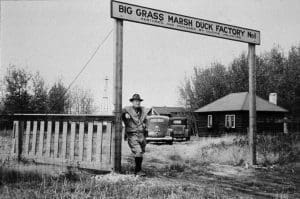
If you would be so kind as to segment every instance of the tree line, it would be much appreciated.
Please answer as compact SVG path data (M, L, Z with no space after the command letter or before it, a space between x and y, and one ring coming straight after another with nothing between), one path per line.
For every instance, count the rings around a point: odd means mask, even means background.
M242 53L241 55L233 59L227 68L223 63L213 63L205 69L201 69L204 67L195 67L192 75L185 78L181 85L179 87L179 101L185 105L187 101L193 111L216 100L230 93L248 91L248 79L249 75L248 70L248 62L246 53ZM256 83L257 95L267 100L268 100L269 94L275 92L278 96L277 104L289 110L292 115L295 109L296 90L300 90L300 44L299 44L290 48L287 55L285 55L280 47L275 47L268 51L256 56Z
M44 114L42 113L65 114L90 114L94 113L96 108L94 102L93 94L88 90L77 87L68 90L60 79L48 87L44 79L39 72L33 73L28 71L23 68L19 68L13 65L10 65L1 83L0 98L0 114L25 113L37 113Z

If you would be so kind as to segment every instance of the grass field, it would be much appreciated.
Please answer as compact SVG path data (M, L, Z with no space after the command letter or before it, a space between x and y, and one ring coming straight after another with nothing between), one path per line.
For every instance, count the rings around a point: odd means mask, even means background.
M177 142L173 145L153 144L147 145L144 164L144 169L147 174L147 178L140 178L132 175L133 167L133 158L127 144L123 142L122 174L98 174L90 171L44 165L37 165L26 163L18 164L14 161L10 161L5 150L9 150L9 136L1 136L1 144L0 191L0 198L175 198L278 198L300 198L299 159L299 143L295 139L290 147L279 144L273 137L258 138L258 161L261 166L249 167L247 163L247 143L245 137L231 135L218 138L202 138L194 137L190 142ZM280 146L282 150L275 150ZM278 143L279 146L271 148Z

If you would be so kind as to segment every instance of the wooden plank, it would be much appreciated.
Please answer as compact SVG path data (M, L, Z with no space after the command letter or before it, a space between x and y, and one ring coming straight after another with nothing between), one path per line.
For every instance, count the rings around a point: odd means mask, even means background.
M21 121L21 120L25 121L29 120L34 121L34 120L41 121L78 121L76 122L83 121L87 122L92 121L101 121L99 122L108 121L114 121L114 116L110 115L99 115L79 114L72 114L74 115L68 114L14 114L13 117L11 115L10 117L14 118L14 120L18 120Z
M13 136L12 145L11 154L13 155L17 155L19 150L18 148L19 146L18 140L19 142L19 121L14 121L13 124Z
M92 160L92 146L93 142L92 144L93 129L93 122L89 122L88 125L88 132L87 147L87 160L88 162Z
M96 162L101 162L101 158L102 142L102 122L98 122L96 123L97 127L97 135L96 150Z
M110 163L113 168L115 164L115 154L116 156L115 147L116 139L115 141L116 137L115 132L115 128L113 123L111 123L112 127L111 125L111 132L112 130L111 135L111 153L110 158L111 162ZM122 142L121 143L122 145Z
M40 121L40 125L39 134L40 135L39 138L39 144L38 155L41 156L43 155L43 151L44 139L44 135L45 123L44 121Z
M32 145L30 153L33 155L35 155L36 151L36 141L37 127L37 121L34 121L33 124L33 134L32 141Z
M107 154L108 156L108 162L106 163L110 164L112 163L111 159L112 155L112 124L113 123L109 122L107 124L107 131L108 139L109 149L109 153Z
M80 122L79 127L79 161L83 160L83 147L84 131L84 122Z
M30 131L31 126L31 122L29 121L27 121L26 126L25 142L24 154L28 155L29 145Z
M120 172L121 170L121 153L122 131L122 122L121 118L122 112L122 90L123 68L123 20L117 19L115 19L114 26L114 57L113 64L114 82L113 80L114 86L114 95L113 103L114 101L115 122L115 126L114 124L116 134L114 146L115 148L115 161L114 159L115 166L114 164L115 171Z
M16 129L15 120L13 123L13 129L11 144L12 144L11 149L11 153L10 153L12 156L15 155L15 151L16 139Z
M48 157L50 157L50 152L51 142L52 126L52 121L48 121L47 127L47 131L46 146L46 152L45 156Z
M58 157L58 153L59 137L59 132L60 122L56 121L55 123L55 127L54 142L54 158L57 158Z
M65 166L79 167L80 168L91 169L101 171L112 171L112 169L111 165L99 164L100 163L82 161L78 162L80 161L66 159L56 158L50 157L52 158L43 157L39 157L28 155L26 156L22 156L22 158L27 159L34 159L35 162L38 163L54 165Z
M21 155L23 152L23 138L25 122L23 121L19 121L19 127L17 136L18 136L17 142L17 146L16 150L18 161L22 160L21 159Z
M72 122L71 124L71 128L70 143L70 148L69 159L74 160L74 154L75 140L76 126L76 122Z
M102 134L102 141L101 158L101 164L110 164L111 162L110 155L111 157L111 123L109 122L104 122L106 123L102 124L106 126L106 132L105 130Z
M62 142L62 149L61 156L62 154L61 158L63 159L66 158L66 154L67 140L67 132L68 122L63 122L63 127Z

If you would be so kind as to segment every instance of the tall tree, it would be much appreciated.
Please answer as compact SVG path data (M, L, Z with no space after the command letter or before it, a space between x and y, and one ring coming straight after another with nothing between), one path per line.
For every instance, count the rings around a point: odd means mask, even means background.
M229 85L230 92L243 92L248 90L248 80L249 76L248 69L248 64L247 55L244 53L242 53L239 57L234 59L233 61L230 65L228 69L228 77L227 82Z
M0 113L1 115L4 111L4 107L5 91L5 83L4 79L0 79Z
M242 53L240 56L234 59L227 69L221 64L213 64L208 68L204 70L197 68L194 69L194 74L189 78L185 78L184 82L179 89L180 98L181 102L188 98L191 99L191 106L196 109L205 105L231 92L248 92L248 62L246 53ZM262 97L267 100L270 93L274 92L278 94L278 105L282 106L292 112L292 108L295 100L295 90L300 87L300 45L291 48L287 57L284 54L280 47L274 47L269 51L257 56L256 57L256 79L257 95Z
M93 114L95 111L94 99L90 90L85 90L78 87L74 87L70 93L70 104L69 111L67 111L71 114Z
M67 113L70 103L69 96L67 92L67 90L61 81L57 81L59 82L54 83L54 85L50 88L48 96L49 96L48 104L49 112L51 113L60 114Z
M300 44L297 46L292 46L288 54L287 64L286 65L284 87L286 88L285 91L285 95L284 106L288 108L292 113L296 113L295 110L299 110L300 109L298 101L297 103L296 101L297 93L299 93L300 89ZM297 106L297 107L294 106L298 105Z
M11 64L8 68L7 74L4 79L5 79L6 89L6 93L4 101L4 112L9 113L26 113L31 112L31 108L30 103L31 97L29 93L30 87L29 89L30 84L31 74L25 71L25 69L21 69L16 67L12 65Z
M222 64L218 63L213 63L210 68L203 70L195 67L193 76L189 79L186 78L184 84L179 88L179 92L181 97L181 102L184 102L187 98L190 100L190 104L192 108L200 107L225 95L228 93L228 86L227 82L228 75L226 69Z
M47 113L48 111L48 103L47 105L48 97L47 88L46 88L44 79L42 78L38 72L37 72L33 78L32 77L33 87L33 94L31 102L32 110L33 113Z
M263 82L259 82L258 86L261 86L261 90L260 94L262 98L268 99L268 94L274 92L278 94L278 104L283 105L282 101L284 94L284 75L286 68L286 59L283 52L279 47L274 47L276 48L272 48L270 52L267 52L261 56L263 60L263 65L262 70L261 72L264 77Z

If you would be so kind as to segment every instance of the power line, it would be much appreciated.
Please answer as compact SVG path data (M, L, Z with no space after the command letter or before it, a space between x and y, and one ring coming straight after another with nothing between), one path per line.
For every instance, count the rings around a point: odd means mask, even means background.
M110 31L102 41L97 47L96 49L91 56L84 65L80 71L69 85L67 88L67 89L66 93L68 91L73 84L78 78L88 65L94 57L98 51L105 42L109 37L111 34L113 30L112 28Z
M63 1L61 0L0 0L1 3L1 1L10 2L31 2L29 1L34 2L43 2L58 1Z
M93 52L91 56L83 66L79 72L71 82L64 93L59 97L59 100L63 98L70 89L71 87L79 77L89 64L95 56L96 54L112 33L113 29L112 28L102 41L97 47L94 52ZM9 1L14 2L44 2L57 1L61 1L59 0L0 0L0 27L1 25L1 3L2 1L9 2ZM55 104L50 108L52 109L56 104ZM0 29L1 31L1 26ZM0 60L1 62L1 58Z
M63 98L70 89L71 87L82 73L86 68L95 56L98 51L106 41L109 37L113 31L113 30L112 28L102 41L97 47L90 57L87 61L83 66L79 72L71 82L64 93L59 97L59 100ZM51 109L56 105L57 104L54 104Z

